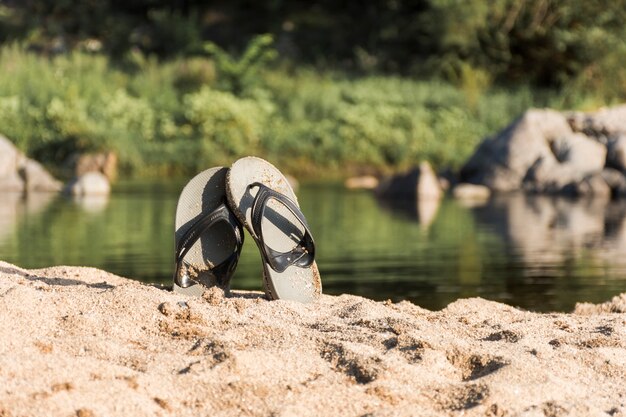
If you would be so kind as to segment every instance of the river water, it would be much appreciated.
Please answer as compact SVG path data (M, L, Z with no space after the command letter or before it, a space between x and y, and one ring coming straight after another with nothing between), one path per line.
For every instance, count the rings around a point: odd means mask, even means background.
M301 206L308 220L317 244L317 257L325 292L331 294L352 293L380 300L409 300L425 308L438 309L461 297L480 297L535 311L570 311L577 301L603 302L626 290L626 204L601 200L578 200L518 195L502 196L481 204L444 199L440 202L380 201L367 191L348 191L337 185L303 185L298 193ZM110 198L75 201L61 196L0 194L0 259L27 268L36 268L54 265L77 265L92 266L145 282L170 284L173 270L173 230L175 206L184 182L128 182L117 184ZM260 257L252 240L248 237L231 287L238 289L261 289Z

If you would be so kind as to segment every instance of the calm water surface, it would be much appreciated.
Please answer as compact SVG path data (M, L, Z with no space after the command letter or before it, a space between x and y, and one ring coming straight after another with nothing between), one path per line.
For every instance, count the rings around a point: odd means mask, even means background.
M447 199L439 203L427 203L379 201L367 192L351 192L333 185L310 185L301 187L298 196L317 243L317 256L325 292L331 294L352 293L380 300L409 300L429 309L439 309L458 298L478 296L537 311L569 311L577 301L602 302L626 290L626 203L610 203L598 200L578 201L516 195L494 199L483 205L470 205ZM0 259L28 268L56 265L79 265L92 266L146 282L170 284L173 268L173 220L178 195L184 183L134 183L117 184L113 194L107 199L76 201L57 196L0 194ZM248 238L231 287L241 289L261 289L260 257L252 240Z

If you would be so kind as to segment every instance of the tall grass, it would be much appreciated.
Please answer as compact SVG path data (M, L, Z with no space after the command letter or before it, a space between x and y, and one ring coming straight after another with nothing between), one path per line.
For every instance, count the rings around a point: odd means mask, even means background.
M523 86L508 89L490 86L486 75L469 72L456 84L387 76L352 78L345 74L282 67L257 71L245 71L246 83L234 83L230 72L226 83L221 77L220 62L198 57L162 62L139 55L131 55L123 62L114 64L104 56L76 52L51 58L39 56L14 45L0 48L0 131L27 153L52 166L61 166L72 153L112 149L118 153L125 175L190 174L209 166L229 163L236 157L252 154L268 157L298 173L340 175L358 171L384 171L403 168L427 159L439 167L458 168L483 138L496 132L529 107L538 106L567 107L588 106L593 96L571 94L564 96L555 91L539 91Z

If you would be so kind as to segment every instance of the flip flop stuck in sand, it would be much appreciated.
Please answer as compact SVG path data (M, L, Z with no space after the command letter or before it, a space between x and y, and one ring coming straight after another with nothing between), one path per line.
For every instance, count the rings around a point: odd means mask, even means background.
M303 214L300 210L295 194L284 175L270 163L257 157L245 157L235 162L228 172L226 180L226 191L231 209L253 237L261 254L264 273L264 289L269 299L285 299L311 303L321 295L321 280L315 260L315 244Z
M228 291L230 282L238 261L244 239L242 226L227 206L225 191L225 180L227 168L218 167L203 171L188 182L181 193L176 211L175 230L176 266L174 276L174 291L188 295L201 296L207 287L218 286Z

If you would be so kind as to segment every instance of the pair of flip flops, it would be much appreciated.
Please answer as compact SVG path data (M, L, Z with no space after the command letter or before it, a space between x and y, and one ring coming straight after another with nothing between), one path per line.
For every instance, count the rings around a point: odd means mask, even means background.
M300 209L294 192L285 176L269 162L256 157L248 157L237 160L230 168L217 167L206 170L194 177L184 188L180 196L176 212L175 232L176 250L176 267L174 277L174 291L185 294L199 296L209 287L217 286L229 291L230 281L238 262L244 239L243 224L259 248L263 265L263 284L266 295L271 299L284 299L306 302L314 301L321 295L321 280L315 260L315 244L305 218Z

